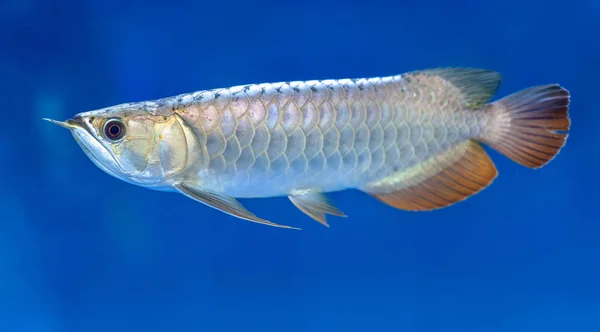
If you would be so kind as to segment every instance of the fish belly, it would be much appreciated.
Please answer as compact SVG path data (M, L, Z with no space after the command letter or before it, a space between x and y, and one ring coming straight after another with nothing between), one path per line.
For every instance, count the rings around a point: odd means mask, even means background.
M462 142L478 135L485 125L485 118L479 113L463 107L458 96L450 93L448 89L430 82L412 80L409 76L398 75L381 78L305 81L257 84L198 92L181 115L193 129L199 143L195 148L203 150L201 168L194 169L192 175L205 189L237 197L256 197L287 196L303 190L315 190L326 192L362 187L371 182L414 169L430 158L448 151Z

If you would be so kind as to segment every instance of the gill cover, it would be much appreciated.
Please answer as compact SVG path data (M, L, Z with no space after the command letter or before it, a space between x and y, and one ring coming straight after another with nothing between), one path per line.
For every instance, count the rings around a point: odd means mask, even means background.
M155 126L155 137L158 147L158 154L164 175L166 179L182 171L187 164L188 152L186 137L182 124L177 120L176 116L170 116L166 117L160 117Z
M142 117L112 117L98 121L94 129L97 133L98 138L102 143L112 154L123 172L127 175L134 178L150 178L157 175L152 173L151 161L151 157L154 146L154 123L150 119ZM122 137L116 137L116 139L110 136L111 124L121 123L123 127L123 133Z
M98 139L114 157L126 180L140 184L157 184L162 182L167 178L183 170L187 161L187 145L183 130L179 122L172 116L145 115L131 115L119 117L113 117L97 120L97 118L92 121ZM122 124L123 136L113 135L118 131L113 129L115 124Z

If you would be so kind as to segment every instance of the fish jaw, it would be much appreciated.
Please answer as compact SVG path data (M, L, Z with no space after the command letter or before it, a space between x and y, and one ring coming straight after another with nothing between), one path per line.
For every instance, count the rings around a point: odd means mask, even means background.
M42 118L42 120L47 121L54 124L67 129L73 130L73 129L81 127L81 124L72 119L68 119L65 121L60 121L48 118Z
M46 118L42 119L44 120L69 130L73 137L87 157L99 168L108 174L112 176L123 180L123 177L119 175L122 171L113 156L90 132L83 123L82 118L76 116L75 119L69 119L62 121Z

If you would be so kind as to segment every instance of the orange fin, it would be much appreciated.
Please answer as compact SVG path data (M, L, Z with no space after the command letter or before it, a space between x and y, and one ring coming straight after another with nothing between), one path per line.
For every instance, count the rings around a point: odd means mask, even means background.
M493 130L480 140L519 164L532 168L540 168L552 160L559 152L566 142L570 125L569 111L570 95L567 90L556 84L528 88L501 99L491 104L488 109L494 116L496 125Z
M480 144L474 141L466 141L442 155L425 162L416 169L410 169L394 177L403 179L396 182L392 179L381 181L378 189L364 190L384 203L399 209L414 211L422 211L438 209L448 206L463 200L477 193L486 187L495 179L498 174L494 164Z

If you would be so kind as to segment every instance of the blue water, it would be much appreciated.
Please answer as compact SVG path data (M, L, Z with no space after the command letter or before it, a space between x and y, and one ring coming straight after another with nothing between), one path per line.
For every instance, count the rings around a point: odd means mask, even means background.
M0 331L289 331L600 331L600 219L597 215L599 134L598 81L600 74L600 3L596 1L370 1L357 4L329 1L213 2L3 0L0 4L0 95L2 110L0 212ZM468 66L495 69L505 76L498 97L536 84L559 83L572 91L572 130L565 150L543 170L528 170L491 150L500 175L493 185L478 195L450 208L427 213L397 211L356 190L336 193L331 197L350 218L331 218L329 229L307 218L284 198L242 200L258 216L304 228L301 232L271 228L236 219L176 194L157 192L127 184L103 173L89 161L66 131L39 120L43 117L63 119L83 111L128 101L152 99L190 91L255 82L390 75L411 70L442 66Z

